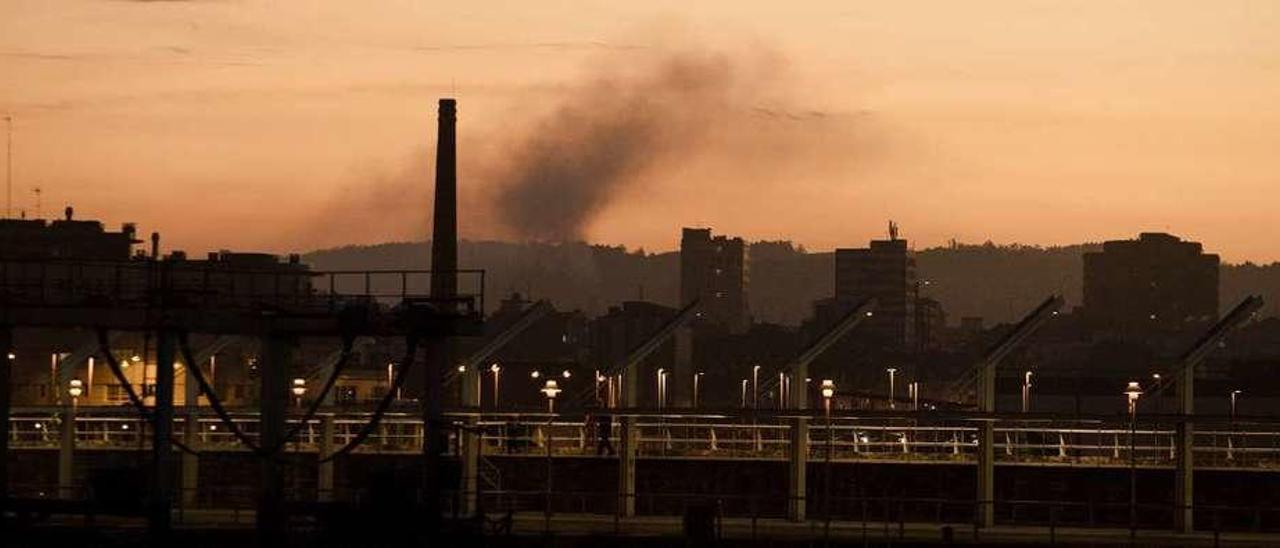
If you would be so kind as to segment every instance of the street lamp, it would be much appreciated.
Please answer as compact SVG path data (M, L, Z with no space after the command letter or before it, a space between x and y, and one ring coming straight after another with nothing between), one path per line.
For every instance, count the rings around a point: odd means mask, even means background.
M1238 397L1242 394L1242 390L1237 389L1231 391L1230 396L1230 417L1233 421L1236 417L1237 405L1237 401Z
M541 374L538 370L535 370L530 373L530 377L534 379L536 379L540 378Z
M919 406L920 381L913 381L909 386L910 392L910 396L912 403L913 410L918 411L920 407Z
M1031 380L1033 373L1029 370L1024 372L1024 381L1022 387L1022 412L1025 413L1029 412L1029 402L1030 390L1032 385Z
M898 369L896 368L887 368L886 371L888 373L889 387L889 403L890 409L896 409L895 400L895 376Z
M302 406L302 399L307 390L306 385L306 380L302 378L293 378L291 392L295 396L297 405L300 409Z
M1124 391L1127 398L1130 427L1130 449L1129 453L1130 461L1130 519L1131 539L1136 533L1136 455L1135 451L1136 419L1137 403L1143 392L1138 381L1130 381Z
M663 407L665 397L664 390L664 384L663 379L665 370L662 368L658 368L655 373L656 398L657 408L660 409Z
M779 410L786 408L787 398L787 379L784 372L779 372L778 395L777 402Z
M761 367L760 365L754 365L752 371L752 408L758 408L758 373Z
M554 403L556 396L562 391L558 386L556 379L547 379L544 384L543 388L539 390L547 397L548 403L548 413L554 413Z
M493 363L489 369L493 376L493 405L496 411L499 404L499 386L501 366L497 363Z
M700 382L700 378L705 374L702 372L698 372L694 374L693 383L693 401L692 403L694 408L698 407L700 392L699 394Z
M747 406L747 398L748 384L749 380L744 378L741 382L741 407L745 409Z
M820 385L820 392L823 397L827 436L827 445L824 466L824 502L825 512L824 537L829 538L829 531L831 519L831 495L830 488L832 481L831 468L833 449L833 433L831 415L831 404L835 391L835 383L829 379L823 379Z
M83 393L83 381L77 378L69 380L68 394L72 397L73 406L77 403L78 399Z
M566 369L562 371L562 377L565 379L570 379L572 375L570 371Z

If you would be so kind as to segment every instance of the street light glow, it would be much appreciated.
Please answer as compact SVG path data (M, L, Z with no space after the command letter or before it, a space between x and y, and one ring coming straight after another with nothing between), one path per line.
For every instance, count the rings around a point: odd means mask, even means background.
M829 379L825 379L821 381L820 389L822 397L828 400L834 396L835 390L835 385L833 381Z
M69 382L68 392L71 397L76 398L80 397L83 393L83 382L79 379L71 379Z

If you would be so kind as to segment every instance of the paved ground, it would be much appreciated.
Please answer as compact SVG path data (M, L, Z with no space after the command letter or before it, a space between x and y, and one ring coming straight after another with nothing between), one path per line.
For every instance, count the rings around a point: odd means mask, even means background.
M835 546L867 546L939 544L975 545L1027 545L1052 544L1084 546L1280 546L1280 534L1225 533L1216 537L1211 533L1181 534L1155 530L1141 530L1132 539L1128 529L1001 526L975 531L972 525L833 521L828 527L823 521L793 522L775 519L726 518L715 526L721 541L714 546L812 546L827 539ZM615 546L687 546L684 533L683 518L668 516L648 516L625 519L595 514L558 514L548 517L540 513L520 513L512 516L510 535L489 536L501 527L502 519L490 520L482 540L471 533L453 538L461 545L496 546L598 546L604 540ZM65 541L83 545L127 545L142 534L146 524L138 518L112 518L103 516L95 519L91 528L79 517L56 518L28 531L30 542L12 545L31 546L61 544ZM176 535L229 546L252 545L254 516L253 510L200 510L175 513ZM323 537L310 527L296 530L301 539L299 545L324 544Z

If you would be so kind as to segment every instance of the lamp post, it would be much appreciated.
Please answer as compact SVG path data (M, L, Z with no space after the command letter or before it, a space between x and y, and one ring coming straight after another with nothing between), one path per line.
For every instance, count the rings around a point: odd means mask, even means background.
M78 404L78 399L84 392L84 382L77 378L74 378L69 381L68 393L72 400L72 407L75 408Z
M540 391L546 396L548 403L548 420L544 436L544 442L546 449L546 474L545 491L546 489L544 528L549 531L551 511L552 489L552 439L551 426L554 419L554 402L556 397L561 391L555 378L548 378L545 382L543 387Z
M758 381L758 373L761 367L760 365L754 365L752 371L752 408L758 408L758 397L759 393L758 388L759 388Z
M1130 519L1131 539L1136 535L1136 454L1135 450L1136 420L1137 403L1143 392L1138 381L1130 381L1124 391L1127 399L1130 428L1130 434L1129 438L1130 446L1129 456L1130 460Z
M1236 418L1237 412L1237 401L1238 397L1242 394L1242 390L1237 389L1231 391L1230 396L1230 417L1233 422Z
M827 435L824 468L824 516L825 520L824 527L824 538L829 540L829 536L831 517L831 499L830 488L832 481L831 468L833 449L833 434L831 414L832 399L835 393L835 383L829 379L823 379L820 388L824 403L824 411Z
M1024 372L1024 381L1022 387L1022 412L1025 413L1029 412L1030 394L1030 390L1032 385L1031 380L1033 373L1029 370Z
M749 380L744 378L741 382L741 407L745 409L747 406L747 396L748 384Z
M664 386L663 379L665 370L662 368L658 368L655 373L656 403L657 409L662 409L664 402Z
M898 370L897 368L887 368L886 371L888 375L889 387L889 405L890 409L896 409L895 400L895 377Z
M499 408L499 385L501 368L498 363L493 363L488 370L492 373L493 379L493 406L495 410Z
M554 379L547 379L544 384L543 388L540 391L547 397L548 403L548 413L554 414L554 402L557 395L562 391L558 386L558 382Z
M700 386L700 380L704 373L702 372L696 372L693 378L693 395L692 404L695 409L699 406L699 398L700 394L699 390Z
M302 404L302 399L306 392L306 380L302 378L293 378L291 391L295 398L297 407L301 410Z

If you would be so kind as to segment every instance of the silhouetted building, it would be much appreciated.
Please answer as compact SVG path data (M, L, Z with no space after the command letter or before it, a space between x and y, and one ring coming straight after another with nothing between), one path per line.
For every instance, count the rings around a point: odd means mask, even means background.
M124 224L120 232L106 231L101 222L86 220L72 220L72 209L67 207L66 218L55 221L7 219L0 220L0 260L38 260L124 261L130 258L133 244L140 242L136 238L136 230L133 224Z
M679 310L645 301L626 301L620 306L611 307L607 313L592 320L589 326L591 342L591 363L602 369L619 366L630 353L675 317ZM637 375L640 380L637 392L638 401L653 402L655 389L652 382L656 368L663 367L670 369L675 360L674 341L668 340L642 363Z
M681 305L700 299L699 324L725 329L732 333L743 333L750 324L746 288L748 282L746 249L742 238L712 237L711 229L683 228L681 245Z
M1137 240L1107 241L1102 251L1084 254L1083 297L1082 313L1091 327L1122 333L1181 329L1188 324L1216 320L1218 313L1219 256L1212 254L1204 254L1200 243L1187 241L1162 233L1142 233Z
M909 254L906 240L894 238L889 240L872 240L868 248L835 250L835 300L846 305L856 304L867 298L875 298L877 303L873 316L858 328L859 335L868 337L889 349L905 349L912 340L915 320L914 311L916 273L914 260Z

